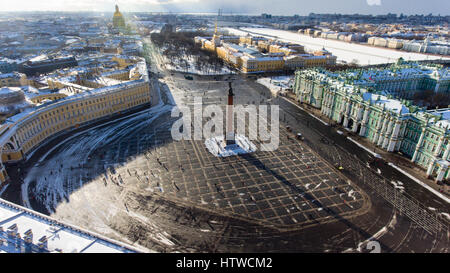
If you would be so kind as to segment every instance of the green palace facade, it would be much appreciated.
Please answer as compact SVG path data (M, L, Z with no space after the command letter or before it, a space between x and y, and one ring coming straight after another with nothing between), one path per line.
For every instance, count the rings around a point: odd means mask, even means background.
M445 93L450 91L450 75L447 68L437 65L420 65L416 63L404 63L400 58L397 63L387 68L355 69L337 72L332 72L322 69L297 70L295 74L294 91L299 102L308 104L321 110L321 113L353 132L368 139L375 145L389 152L400 152L425 170L428 176L434 176L437 182L449 178L450 130L450 108L443 109L429 110L412 105L406 98L410 98L415 92L422 90L432 90Z

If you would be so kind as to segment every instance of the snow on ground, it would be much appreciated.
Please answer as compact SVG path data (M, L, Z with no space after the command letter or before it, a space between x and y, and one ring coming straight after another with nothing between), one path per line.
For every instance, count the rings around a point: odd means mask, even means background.
M281 91L292 88L290 83L293 78L293 76L278 76L274 77L266 77L257 79L257 82L267 87L272 93L274 95Z
M448 203L450 203L450 199L446 196L439 192L423 182L418 179L412 175L405 171L401 168L390 162L388 162L388 166L389 165L396 169L400 172L412 179L414 181L430 191L431 192L440 198Z
M140 112L139 114L132 117L128 117L120 122L113 125L99 128L95 127L83 132L75 138L69 138L58 144L66 143L70 141L72 145L65 145L63 149L49 162L43 161L50 153L46 153L28 173L22 185L22 199L26 207L31 208L29 200L29 187L31 182L35 182L33 197L45 202L46 209L50 212L52 212L60 200L67 199L75 184L83 185L88 179L80 177L71 177L72 170L77 169L82 165L88 163L89 155L99 147L105 145L123 137L143 126L147 126L160 116L170 110L172 106L166 105L154 107L147 111ZM61 166L55 166L54 162L61 162ZM80 154L76 151L85 151Z
M356 200L355 192L353 189L348 192L348 197L353 198L351 199Z
M237 144L225 146L224 143L224 136L219 136L205 140L205 145L210 153L218 157L225 157L254 152L256 151L256 147L247 137L240 135L235 135L236 143Z
M233 73L235 73L228 68L229 67L224 66L218 71L217 71L213 69L209 69L199 70L196 66L194 57L186 55L181 59L188 61L187 62L187 67L185 67L179 63L170 64L169 60L165 57L164 56L165 61L165 65L168 70L178 71L180 72L196 74L201 75L223 75Z
M404 187L402 182L398 181L391 181L391 183L394 187L394 188L399 190L402 194L403 193L405 188Z
M0 191L0 198L2 195L8 187L10 185L8 184L4 186Z
M395 215L394 213L390 221L387 225L383 227L374 234L369 238L364 241L359 243L357 248L355 249L351 249L351 248L344 251L345 252L362 252L363 248L365 250L373 250L372 246L368 246L370 242L375 242L389 231L395 229L395 226L397 223L396 213Z
M330 125L328 123L318 117L311 113L308 113L308 114L323 124L327 126Z
M443 213L439 213L448 220L450 221L450 214L442 212Z
M446 59L450 59L447 57L442 57L432 56L424 54L393 50L385 48L375 47L359 44L350 43L334 40L330 40L319 38L315 38L289 31L266 28L241 28L240 30L232 28L227 28L228 31L236 35L247 35L250 31L250 35L265 36L269 38L275 38L284 41L298 43L305 46L306 51L320 50L324 47L334 55L337 56L337 60L349 63L357 60L359 65L371 65L391 62L395 62L398 58L402 57L406 60L423 60Z
M382 159L381 155L378 154L374 152L368 148L361 144L357 141L349 137L346 138L348 139L354 143L361 148L365 150L369 153L373 155L374 157Z

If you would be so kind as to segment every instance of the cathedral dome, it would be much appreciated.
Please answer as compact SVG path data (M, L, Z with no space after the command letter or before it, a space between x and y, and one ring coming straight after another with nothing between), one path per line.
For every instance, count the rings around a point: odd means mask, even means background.
M113 16L113 24L115 28L124 28L125 26L125 21L123 17L123 16L119 10L119 8L117 4L115 7L115 12Z

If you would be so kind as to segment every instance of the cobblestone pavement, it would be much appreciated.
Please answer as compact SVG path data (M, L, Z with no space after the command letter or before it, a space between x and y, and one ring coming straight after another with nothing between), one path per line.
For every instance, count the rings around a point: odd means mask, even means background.
M197 206L232 216L248 219L262 224L284 228L291 228L333 220L336 213L341 216L364 213L369 208L367 196L354 185L297 140L283 141L279 149L273 152L259 152L235 157L219 158L209 153L202 141L184 141L163 143L163 139L170 139L170 132L166 130L157 134L156 143L163 144L155 149L148 148L154 142L135 137L121 141L106 153L105 161L112 161L118 154L118 162L125 162L125 152L145 151L144 155L126 165L118 174L125 180L135 176L142 182L148 184L151 190L178 202L193 206Z

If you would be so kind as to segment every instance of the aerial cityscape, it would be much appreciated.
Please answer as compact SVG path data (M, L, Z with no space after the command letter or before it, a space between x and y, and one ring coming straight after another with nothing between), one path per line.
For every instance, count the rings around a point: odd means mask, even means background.
M0 253L385 253L449 253L450 246L450 6L446 1L434 0L425 5L416 1L406 8L404 1L350 0L340 6L329 0L320 0L315 3L281 0L278 6L270 1L145 1L66 1L64 6L51 1L20 0L0 8ZM208 262L197 266L208 268L219 267ZM270 267L266 259L260 267ZM180 267L196 267L183 263Z

